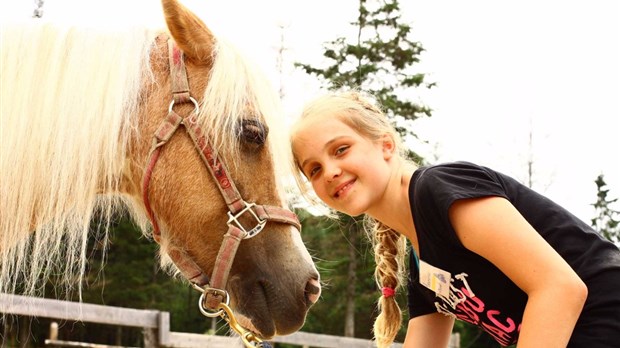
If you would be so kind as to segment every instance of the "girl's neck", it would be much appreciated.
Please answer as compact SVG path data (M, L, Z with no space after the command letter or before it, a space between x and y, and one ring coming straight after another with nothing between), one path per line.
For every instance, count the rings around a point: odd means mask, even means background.
M375 207L372 208L367 212L370 216L409 238L412 242L417 240L415 233L415 229L411 212L409 200L409 186L411 178L417 167L403 160L402 160L394 164L394 168L386 191L382 198Z

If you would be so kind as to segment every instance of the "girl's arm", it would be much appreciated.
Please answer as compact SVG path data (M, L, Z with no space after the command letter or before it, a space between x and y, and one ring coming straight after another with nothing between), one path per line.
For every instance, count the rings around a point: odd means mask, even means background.
M447 348L454 323L454 319L439 313L433 313L414 318L409 320L407 332L403 347L404 348Z
M587 296L587 287L567 263L540 235L523 217L508 200L497 196L456 201L451 207L449 212L451 222L458 236L465 247L485 258L494 264L528 295L528 299L525 310L518 343L518 348L533 347L566 347Z

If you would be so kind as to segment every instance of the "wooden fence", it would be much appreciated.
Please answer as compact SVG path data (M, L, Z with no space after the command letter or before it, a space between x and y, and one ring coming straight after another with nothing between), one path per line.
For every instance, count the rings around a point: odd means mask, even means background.
M0 294L0 312L7 314L34 317L41 317L122 326L143 328L144 338L144 347L197 348L244 348L241 339L235 336L231 337L188 333L170 332L170 313L154 310L143 310L64 301L5 294ZM375 347L373 342L369 340L328 335L303 332L297 332L287 336L278 336L269 342L276 343L284 343L298 345L304 347L338 348L342 347L359 348ZM51 338L46 341L46 345L60 347L80 347L101 348L110 346L60 341L52 334ZM451 337L449 348L459 348L459 338L457 333ZM401 348L403 344L395 343L391 347Z

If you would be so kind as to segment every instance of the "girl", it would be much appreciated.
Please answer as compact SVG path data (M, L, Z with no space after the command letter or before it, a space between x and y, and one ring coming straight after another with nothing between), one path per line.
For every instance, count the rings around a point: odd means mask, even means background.
M406 239L411 243L409 279L409 323L404 347L447 347L455 318L478 325L502 345L516 344L520 347L620 347L620 250L566 210L507 176L485 167L465 162L458 162L419 168L404 158L399 137L379 108L369 99L355 92L328 95L308 104L292 130L291 143L295 165L299 170L298 183L308 198L305 182L310 182L315 194L329 207L352 216L365 214L374 244L377 264L375 276L383 294L379 301L380 313L375 322L374 333L379 347L389 347L401 325L401 313L393 294L402 285Z

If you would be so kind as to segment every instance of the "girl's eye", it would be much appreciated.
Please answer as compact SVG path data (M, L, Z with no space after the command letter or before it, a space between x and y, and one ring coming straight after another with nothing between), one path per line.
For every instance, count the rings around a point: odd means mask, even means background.
M350 146L345 145L343 146L341 146L336 149L335 154L336 155L340 155L344 153L349 147Z
M320 167L316 166L311 168L308 174L308 177L311 178L319 171Z

